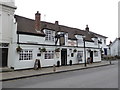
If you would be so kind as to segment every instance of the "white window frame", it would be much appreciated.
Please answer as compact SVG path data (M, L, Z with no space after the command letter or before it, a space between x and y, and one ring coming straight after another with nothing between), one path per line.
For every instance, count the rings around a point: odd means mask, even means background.
M54 59L54 51L49 51L51 50L47 51L46 50L44 57L44 59Z
M46 33L45 40L48 41L53 41L54 43L54 31L50 30L45 30L45 35Z
M98 51L95 51L94 54L95 57L98 57L99 55Z
M106 44L106 40L104 40L104 44Z
M19 54L19 60L22 61L29 60L33 60L33 50L29 49L24 49L20 51Z
M83 38L79 38L78 40L78 44L82 44L83 42Z
M97 45L98 45L98 39L95 38L94 40L94 44Z
M102 42L102 39L100 39L100 42Z

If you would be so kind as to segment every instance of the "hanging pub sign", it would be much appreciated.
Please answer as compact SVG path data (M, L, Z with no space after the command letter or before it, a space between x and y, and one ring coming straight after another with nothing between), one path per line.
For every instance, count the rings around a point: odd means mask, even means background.
M61 45L65 45L65 39L64 34L58 34L54 37L56 38L55 45L57 44L59 38L59 44Z
M60 43L61 47L63 45L65 45L65 39L64 34L61 34L60 38L59 41L60 39Z

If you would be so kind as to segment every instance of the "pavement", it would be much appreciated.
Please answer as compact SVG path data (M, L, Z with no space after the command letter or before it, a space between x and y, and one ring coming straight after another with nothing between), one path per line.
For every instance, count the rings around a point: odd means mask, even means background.
M106 61L102 61L100 62L93 63L91 64L87 64L86 68L84 65L85 64L80 64L68 66L65 66L55 67L55 69L52 67L43 68L36 70L32 69L26 70L19 70L15 71L11 69L5 69L7 68L2 69L2 72L0 72L0 76L2 76L0 79L0 81L6 81L20 79L32 77L44 75L52 74L66 72L70 71L81 70L86 69L99 67L104 66L111 65L114 63L110 64L110 62Z

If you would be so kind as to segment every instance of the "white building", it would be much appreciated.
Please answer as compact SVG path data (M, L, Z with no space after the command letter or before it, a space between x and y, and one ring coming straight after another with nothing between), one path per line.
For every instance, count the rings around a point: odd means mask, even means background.
M2 61L3 65L1 66L6 66L10 68L16 69L20 69L33 68L36 60L37 58L40 62L40 66L43 67L53 66L53 64L57 65L58 60L59 61L61 66L64 65L68 65L72 60L72 64L83 63L85 63L85 59L86 61L89 56L91 58L91 62L100 62L101 60L101 48L107 47L106 46L106 37L102 35L94 33L90 31L88 25L86 26L85 30L78 29L66 26L61 25L60 26L58 20L54 23L45 22L40 20L41 16L39 12L38 11L35 15L35 20L30 19L25 17L17 16L19 15L14 15L14 12L16 8L13 3L13 6L6 5L4 4L0 4L1 6L1 16L0 16L2 23L1 21L2 28L0 33L2 37L1 36L0 41L2 52ZM79 62L78 59L78 55L80 55ZM7 11L3 10L7 8ZM85 40L85 45L84 43Z
M120 56L120 38L116 38L110 45L110 52L111 56L117 56L115 55Z
M10 44L14 43L12 41L13 37L12 39L13 33L14 25L13 21L14 23L14 14L16 7L14 5L14 1L12 0L0 0L0 55L3 55L1 56L4 61L2 62L4 63L0 63L1 65L0 66L3 65L3 66L7 66L8 62L8 58L7 60L9 49ZM3 61L1 59L0 57L0 61Z

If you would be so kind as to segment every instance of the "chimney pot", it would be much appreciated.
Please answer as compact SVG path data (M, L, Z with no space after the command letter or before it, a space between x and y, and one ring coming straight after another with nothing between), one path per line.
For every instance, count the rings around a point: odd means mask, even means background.
M55 21L55 25L59 25L59 21Z
M85 30L89 32L89 28L87 24Z

